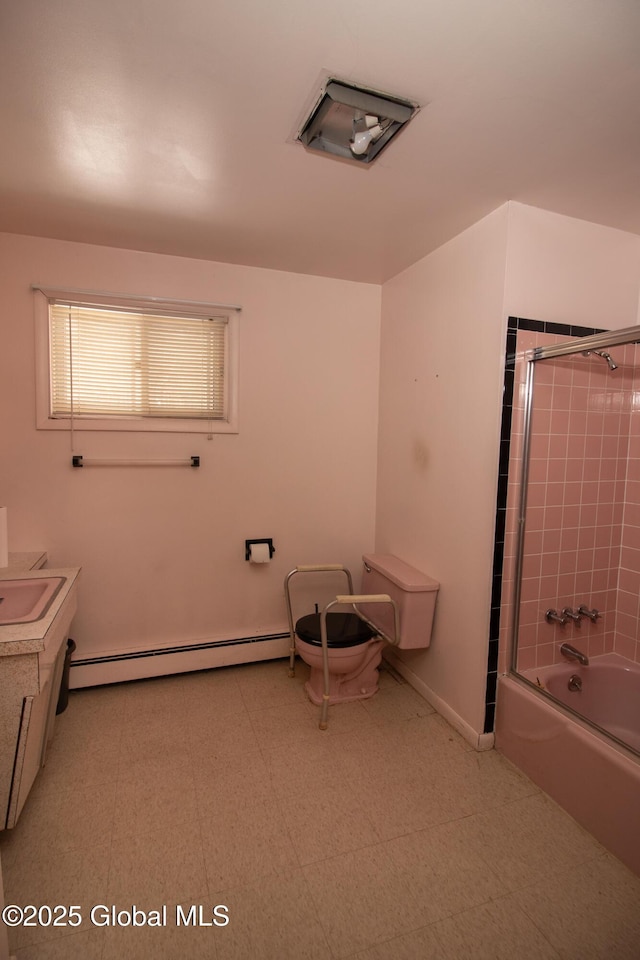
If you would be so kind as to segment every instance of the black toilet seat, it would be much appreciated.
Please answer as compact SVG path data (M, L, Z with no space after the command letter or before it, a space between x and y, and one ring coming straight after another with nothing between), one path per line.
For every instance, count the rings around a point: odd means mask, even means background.
M362 620L354 613L327 613L327 643L329 648L346 648L360 645L367 642L376 636L375 632ZM295 632L300 639L314 646L321 647L320 614L315 613L304 616L296 622Z

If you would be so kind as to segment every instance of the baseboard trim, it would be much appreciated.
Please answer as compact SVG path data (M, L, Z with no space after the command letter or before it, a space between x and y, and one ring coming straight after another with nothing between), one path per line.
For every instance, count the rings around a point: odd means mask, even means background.
M476 750L480 752L493 749L495 738L493 733L480 733L473 728L451 708L449 704L440 697L400 659L395 655L393 649L389 648L385 651L385 659L388 659L396 671L433 706L436 711L461 734L466 741Z

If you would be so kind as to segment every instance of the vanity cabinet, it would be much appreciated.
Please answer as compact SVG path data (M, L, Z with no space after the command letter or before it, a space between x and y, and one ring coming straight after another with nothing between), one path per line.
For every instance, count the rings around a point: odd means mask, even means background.
M17 821L39 769L44 765L48 745L53 736L56 709L70 627L77 605L76 579L80 570L55 571L66 577L65 583L52 608L44 619L35 624L0 627L0 829L11 828ZM53 571L42 570L41 575L51 575ZM29 573L24 576L35 577L38 573Z
M45 762L47 747L53 737L56 709L70 624L76 607L75 592L62 610L53 628L53 635L47 638L47 646L42 653L24 655L20 657L4 658L11 670L22 694L22 706L16 744L15 759L5 827L9 828L15 825L38 772Z
M8 929L4 923L0 922L0 960L11 960L9 952ZM1 863L0 864L0 912L4 909L5 904L3 888L2 872Z

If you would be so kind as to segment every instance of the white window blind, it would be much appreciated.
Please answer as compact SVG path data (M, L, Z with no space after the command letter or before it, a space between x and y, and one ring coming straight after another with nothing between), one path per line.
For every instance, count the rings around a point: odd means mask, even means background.
M50 418L152 418L224 421L228 416L228 316L190 317L73 303L51 302L49 307L50 377Z

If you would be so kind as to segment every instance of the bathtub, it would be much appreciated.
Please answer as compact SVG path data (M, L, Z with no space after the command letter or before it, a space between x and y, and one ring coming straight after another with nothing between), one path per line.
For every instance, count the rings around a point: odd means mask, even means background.
M614 737L640 754L640 666L614 654L609 654L593 659L587 667L575 663L564 663L538 670L529 671L523 675L535 683L539 681L549 694L566 706L576 711ZM573 676L580 679L581 690L569 689L569 681Z
M608 849L640 876L640 832L637 827L640 804L640 759L608 736L604 730L616 737L638 744L640 740L640 667L614 654L593 659L587 668L571 663L530 671L527 678L532 686L513 675L499 677L496 718L496 748L556 801ZM563 704L575 709L576 700L602 730L595 729L565 709ZM574 674L582 680L582 692L568 691L568 680ZM538 684L561 703L556 704L536 688Z

